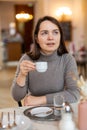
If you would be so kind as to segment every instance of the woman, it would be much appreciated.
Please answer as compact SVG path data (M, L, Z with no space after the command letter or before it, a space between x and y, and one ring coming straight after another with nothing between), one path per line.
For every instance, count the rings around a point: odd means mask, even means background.
M19 62L17 69L15 78L12 85L12 94L13 98L17 101L19 101L25 97L24 101L24 105L32 105L34 106L44 104L52 104L53 102L53 98L56 93L59 95L61 95L64 97L65 101L72 103L78 101L79 97L79 92L76 81L75 80L74 81L71 73L73 73L76 78L78 78L77 68L75 60L72 55L71 55L68 53L64 43L62 30L60 25L58 21L54 18L50 16L46 16L38 20L34 33L33 44L34 42L32 50L28 53L23 55ZM48 68L46 72L42 73L37 72L36 69L35 62L38 61L47 61L48 63ZM29 93L28 96L26 96L27 91L28 89Z

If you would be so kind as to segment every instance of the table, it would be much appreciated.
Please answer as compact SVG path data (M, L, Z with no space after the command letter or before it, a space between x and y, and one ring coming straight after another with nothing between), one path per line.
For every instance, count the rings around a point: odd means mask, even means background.
M32 124L32 128L26 129L29 130L59 130L58 126L59 122L60 121L37 121L31 120ZM22 114L22 116L25 109L26 109L30 107L18 107L16 108L8 108L0 109L0 112L13 112L15 110L17 114ZM76 123L77 119L77 104L72 104L73 109L75 112L75 119L76 117L75 121ZM77 128L74 130L79 130Z

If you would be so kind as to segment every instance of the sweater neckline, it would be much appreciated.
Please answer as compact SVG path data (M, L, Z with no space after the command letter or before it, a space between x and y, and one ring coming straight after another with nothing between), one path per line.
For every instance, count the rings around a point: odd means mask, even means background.
M41 52L40 59L41 60L45 61L43 60L47 61L50 61L58 59L59 55L58 56L57 51L55 51L51 54L47 55Z

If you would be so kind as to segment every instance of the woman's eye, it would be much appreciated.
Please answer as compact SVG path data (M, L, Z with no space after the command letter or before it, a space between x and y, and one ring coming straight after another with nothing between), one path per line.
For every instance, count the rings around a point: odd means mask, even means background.
M60 33L57 31L52 32L55 34L56 34Z
M43 35L49 34L47 33L49 32L45 31L40 34Z

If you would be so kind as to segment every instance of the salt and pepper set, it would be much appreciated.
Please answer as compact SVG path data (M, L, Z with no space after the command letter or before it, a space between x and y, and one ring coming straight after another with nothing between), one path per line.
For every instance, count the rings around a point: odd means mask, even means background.
M63 112L62 117L60 121L59 120L59 124L58 127L59 125L59 130L75 130L76 126L75 128L75 122L73 120L72 114L72 110L70 106L68 105L70 104L66 104L65 107L64 114Z

